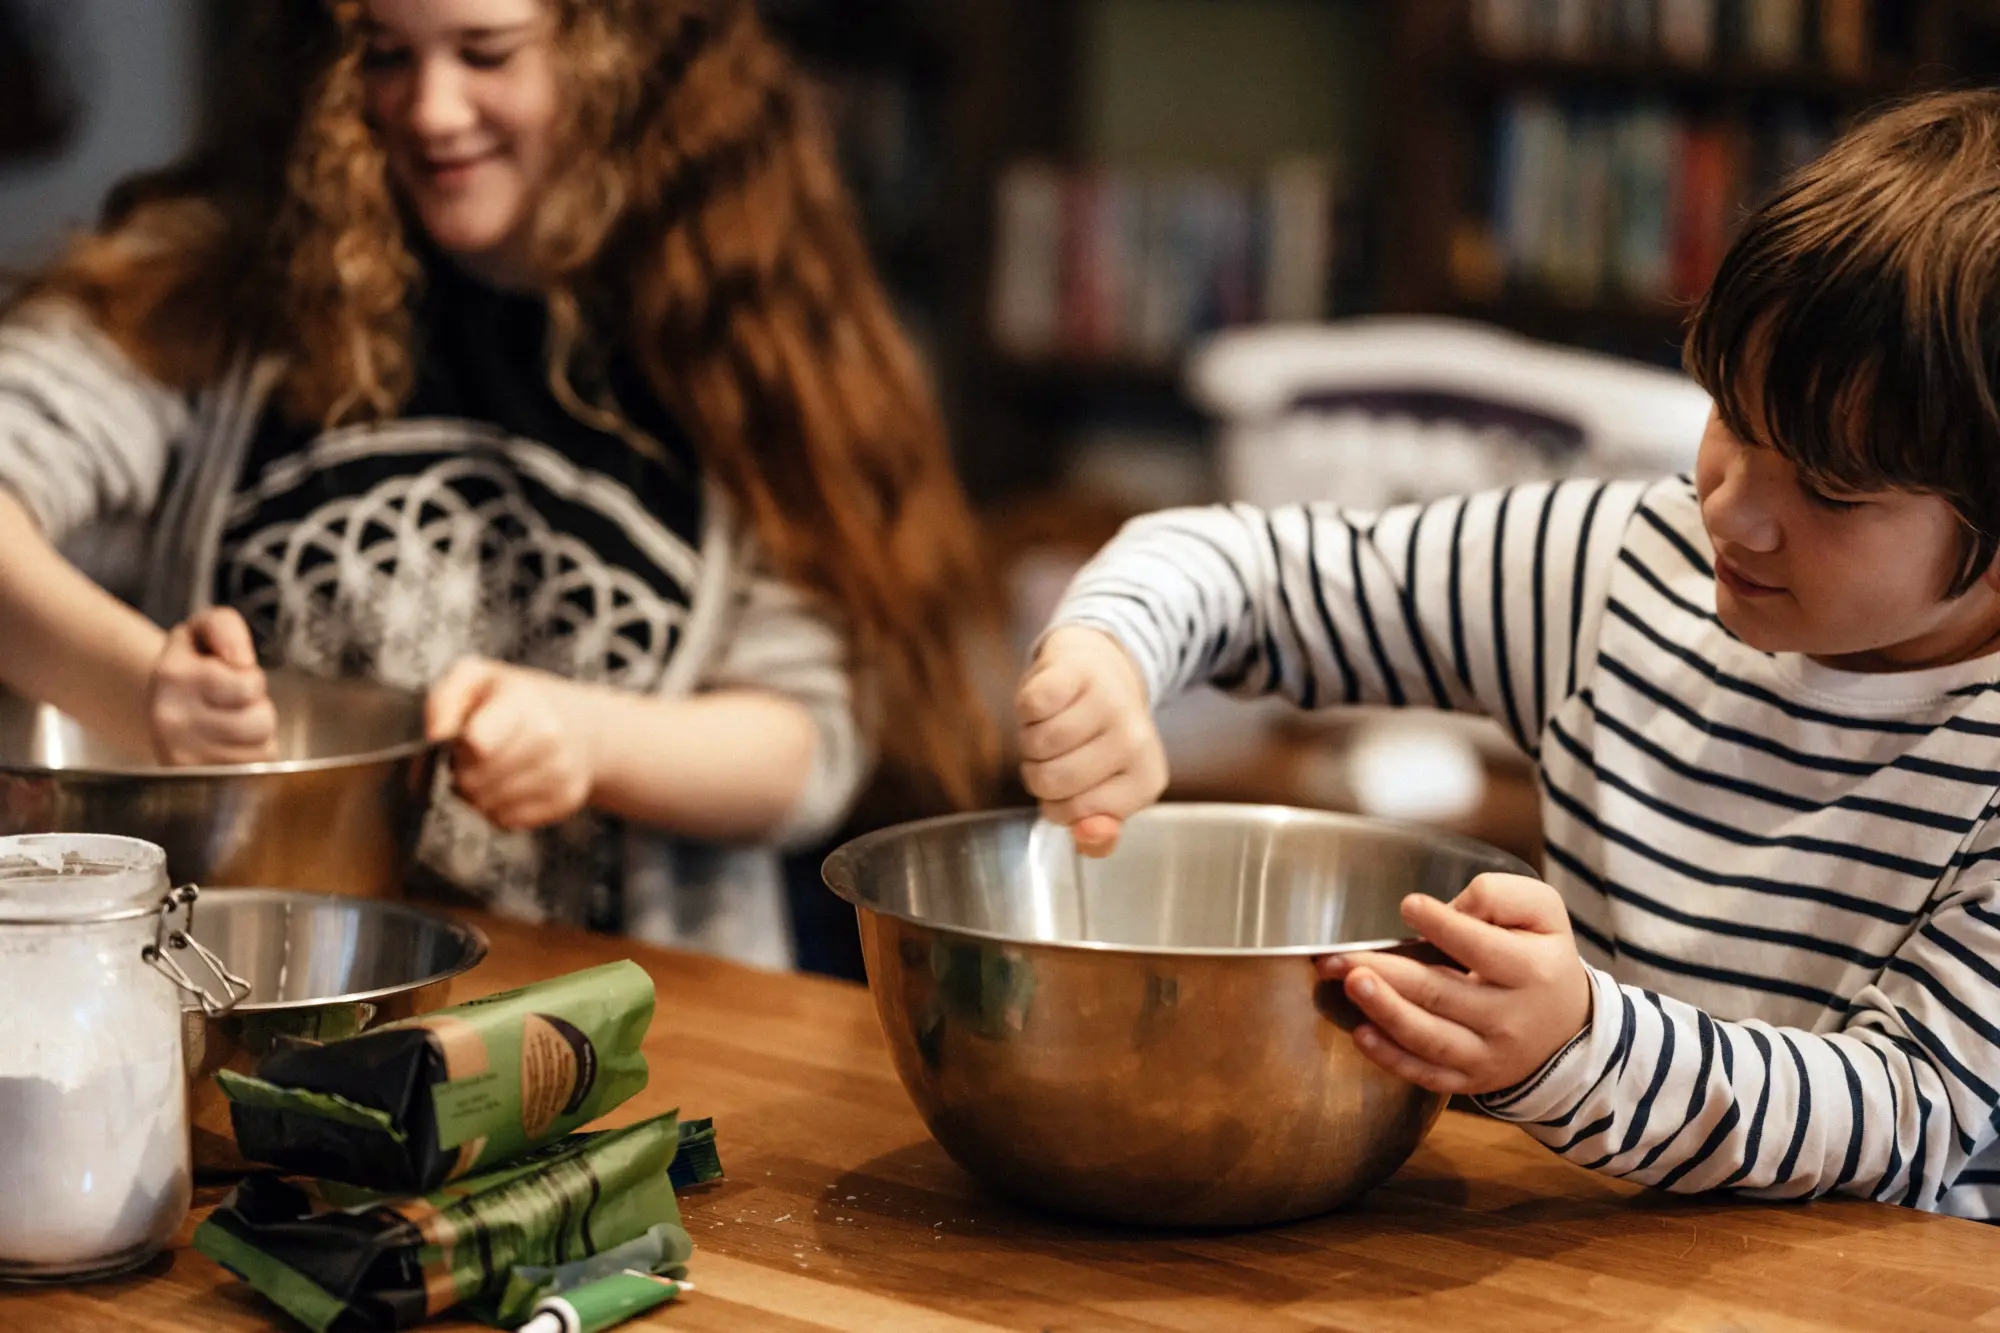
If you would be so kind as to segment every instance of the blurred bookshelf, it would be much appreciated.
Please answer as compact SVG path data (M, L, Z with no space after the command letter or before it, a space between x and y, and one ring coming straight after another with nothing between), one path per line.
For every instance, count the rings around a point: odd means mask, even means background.
M1684 318L1748 205L1862 109L1909 91L1982 81L2000 69L2000 0L761 0L767 18L824 86L846 169L885 276L938 374L966 482L982 503L1046 489L1061 477L1066 449L1097 422L1197 435L1204 425L1180 392L1179 362L1190 345L1218 327L1378 312L1460 314L1556 341L1670 364Z
M1098 420L1195 437L1204 425L1180 393L1178 365L1188 347L1211 329L1269 319L1312 320L1364 304L1367 190L1358 177L1354 127L1380 31L1380 0L800 0L760 0L766 20L819 82L878 264L938 374L963 472L976 500L997 502L1056 483L1067 442Z
M1385 310L1460 312L1538 336L1665 363L1676 360L1680 330L1742 218L1789 169L1816 155L1842 126L1874 104L1931 88L1983 82L1994 72L1994 6L1949 0L1421 0L1397 6L1388 58L1395 83L1414 94L1389 129L1382 226L1400 242L1383 256L1381 299Z
M961 470L977 497L1005 492L1016 469L991 428L984 292L990 278L995 185L1010 162L1053 150L1066 119L1073 6L1069 0L759 0L759 12L818 87L843 169L880 270L908 330L931 364L940 388Z

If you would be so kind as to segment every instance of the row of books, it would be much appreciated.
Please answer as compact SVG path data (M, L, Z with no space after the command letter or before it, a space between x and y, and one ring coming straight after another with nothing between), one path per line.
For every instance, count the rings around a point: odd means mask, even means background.
M1501 56L1550 55L1582 58L1611 53L1660 57L1690 66L1734 62L1770 67L1817 66L1845 76L1860 76L1888 50L1903 45L1908 14L1902 0L1740 0L1477 0L1474 26L1484 49Z
M1263 321L1312 321L1328 315L1337 241L1335 173L1324 160L1302 159L1278 163L1256 180L1209 173L1066 169L1042 163L1019 163L1004 174L998 188L991 326L996 347L1015 358L1113 361L1158 365L1173 361L1193 339L1220 327Z
M1786 173L1821 153L1833 133L1829 122L1800 107L1784 107L1756 118L1691 116L1651 102L1614 108L1560 104L1540 96L1526 96L1505 104L1497 115L1489 246L1506 282L1575 302L1693 300L1706 288L1746 207L1769 192Z

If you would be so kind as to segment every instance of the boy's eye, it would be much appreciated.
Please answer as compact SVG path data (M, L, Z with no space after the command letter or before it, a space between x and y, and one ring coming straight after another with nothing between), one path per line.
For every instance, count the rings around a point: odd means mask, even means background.
M1851 512L1862 507L1867 501L1859 499L1847 499L1829 495L1801 479L1800 489L1807 500L1816 506L1835 513Z

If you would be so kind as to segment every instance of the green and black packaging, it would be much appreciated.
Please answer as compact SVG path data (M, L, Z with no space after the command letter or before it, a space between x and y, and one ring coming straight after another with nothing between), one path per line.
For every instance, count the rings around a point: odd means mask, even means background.
M258 1064L254 1077L223 1071L216 1076L228 1099L238 1147L246 1158L291 1172L387 1193L419 1195L561 1138L614 1108L644 1088L649 1072L641 1047L656 1003L651 979L638 965L628 961L593 968L410 1019L336 1042L273 1051Z
M611 1264L680 1277L692 1247L682 1224L674 1190L721 1176L710 1121L681 1122L671 1113L623 1129L575 1135L507 1166L458 1181L421 1197L388 1197L317 1182L258 1176L248 1177L194 1234L194 1247L249 1283L315 1333L369 1333L407 1328L452 1309L509 1329L528 1317L537 1301L601 1277Z

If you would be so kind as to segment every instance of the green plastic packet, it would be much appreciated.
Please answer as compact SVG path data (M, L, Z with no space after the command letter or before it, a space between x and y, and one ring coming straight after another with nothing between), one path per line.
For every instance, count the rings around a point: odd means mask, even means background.
M287 1171L395 1194L420 1194L561 1138L618 1106L645 1087L649 1071L641 1047L656 1004L651 979L639 965L625 960L462 1004L337 1041L272 1050L258 1065L254 1077L225 1070L215 1076L228 1099L238 1147L246 1158Z
M558 1266L518 1266L511 1270L498 1300L469 1305L465 1312L490 1325L511 1330L528 1320L542 1301L578 1290L601 1280L634 1271L678 1279L684 1278L692 1246L684 1229L664 1224L653 1227L638 1237L583 1260Z
M193 1246L244 1280L315 1333L365 1333L406 1328L464 1304L473 1316L502 1323L555 1290L586 1261L637 1241L659 1251L653 1264L678 1277L693 1246L682 1226L674 1185L718 1178L712 1128L706 1120L683 1126L671 1112L623 1129L576 1135L510 1164L418 1197L387 1197L309 1181L263 1176L246 1178L195 1232ZM692 1145L688 1162L676 1171L684 1131Z

